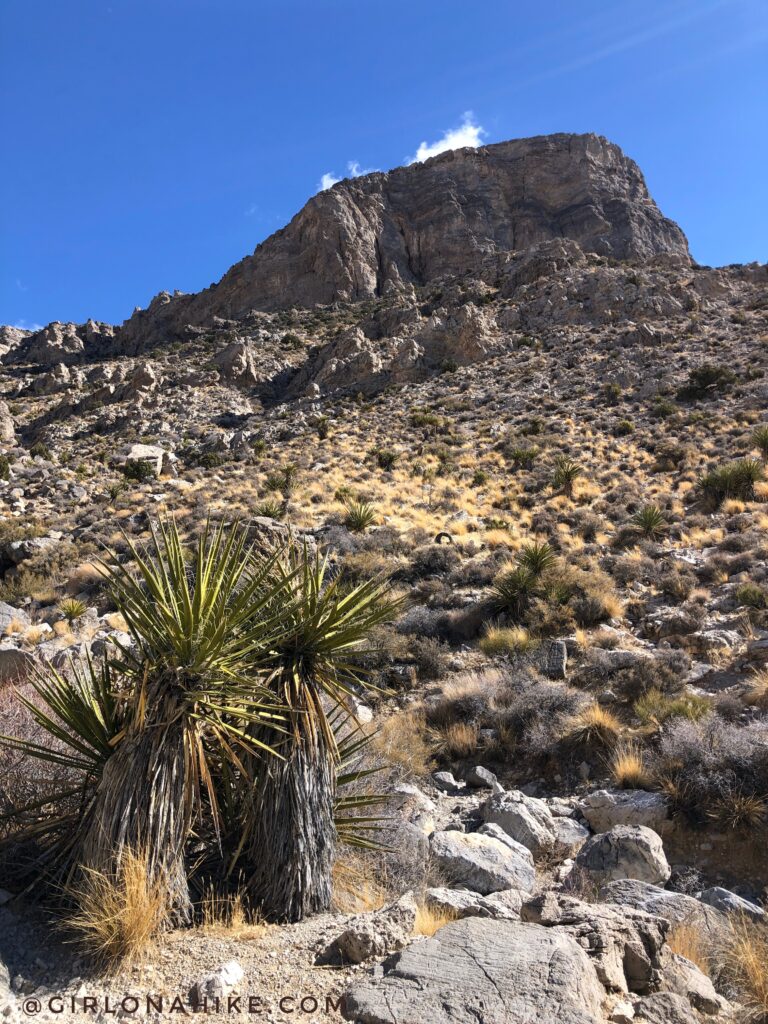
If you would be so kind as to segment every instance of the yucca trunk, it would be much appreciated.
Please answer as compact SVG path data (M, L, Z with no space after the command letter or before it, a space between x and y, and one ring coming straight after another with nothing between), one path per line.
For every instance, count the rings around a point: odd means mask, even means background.
M146 859L148 879L151 883L158 882L167 890L167 918L178 925L191 920L191 904L184 861L184 847L190 831L192 809L190 760L183 719L172 701L164 701L161 709L166 713L154 724L145 724L133 734L123 738L107 762L88 815L86 831L81 848L79 862L84 868L97 871L109 877L119 878L124 854L129 851Z
M331 875L336 838L334 820L335 768L332 756L321 733L311 736L305 735L279 750L285 760L272 758L265 762L255 791L247 884L252 902L267 919L275 921L298 921L311 914L329 910L331 898Z

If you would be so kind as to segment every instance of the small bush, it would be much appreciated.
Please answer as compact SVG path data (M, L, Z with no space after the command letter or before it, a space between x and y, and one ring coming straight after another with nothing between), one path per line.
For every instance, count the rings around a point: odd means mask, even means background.
M255 516L278 520L282 519L285 513L284 504L276 499L265 499L254 508L254 514Z
M527 629L520 627L503 627L489 626L480 641L480 649L488 657L504 656L525 653L535 645Z
M675 717L680 717L695 721L707 715L712 709L711 703L704 697L694 694L687 694L676 697L669 697L654 687L638 699L634 705L634 711L643 724L648 725L653 723L660 725Z
M539 577L556 563L556 554L548 543L531 542L524 544L517 556L517 561L520 567L529 572L535 577Z
M83 601L75 598L70 598L63 601L59 604L59 611L67 621L71 625L86 613L87 607Z
M690 371L688 382L678 390L678 398L685 401L700 400L715 397L727 390L736 382L736 374L727 367L706 363Z
M419 678L426 680L438 679L447 673L450 660L450 650L447 645L432 637L414 637L409 644L409 653L414 661Z
M718 508L728 499L751 501L755 499L755 484L764 479L764 470L759 460L746 458L710 471L700 480L700 488L704 497L714 508Z
M43 441L39 441L30 446L30 455L33 457L38 457L48 461L52 461L52 454L48 446Z
M753 609L760 610L768 608L768 592L763 588L753 583L746 583L738 587L735 596L739 605Z
M645 789L650 788L651 780L642 747L631 741L619 745L613 752L610 761L610 768L613 779L616 785L624 789Z
M346 513L343 521L346 528L351 532L362 533L376 522L378 516L374 505L361 499L349 499L346 504Z
M764 461L768 461L768 424L764 424L756 428L752 435L752 444L759 450Z
M150 462L143 460L137 460L129 459L122 465L121 470L127 479L138 483L142 483L156 479L156 473L154 465Z
M392 450L379 448L375 450L374 454L378 467L386 471L391 471L400 459L400 453Z

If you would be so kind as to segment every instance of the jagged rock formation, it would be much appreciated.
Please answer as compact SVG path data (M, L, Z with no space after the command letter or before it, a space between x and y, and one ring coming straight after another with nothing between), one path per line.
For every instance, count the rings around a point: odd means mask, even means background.
M620 259L646 260L667 253L689 263L688 245L681 229L662 215L649 194L639 167L615 145L596 135L555 134L448 152L423 163L345 181L313 197L285 228L272 235L224 275L220 282L195 295L159 293L146 310L138 310L112 337L105 325L53 325L18 342L9 359L48 364L77 361L85 346L99 354L134 353L184 336L186 325L209 325L215 318L240 319L253 310L271 310L373 299L388 295L412 297L414 288L440 281L469 277L493 283L512 252L520 254L544 243L569 239L585 252ZM513 289L540 272L523 261L507 285Z

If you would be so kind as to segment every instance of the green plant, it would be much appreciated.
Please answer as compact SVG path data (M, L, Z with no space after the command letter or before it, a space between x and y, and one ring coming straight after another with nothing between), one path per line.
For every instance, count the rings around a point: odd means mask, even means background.
M281 635L270 644L267 667L270 692L284 716L280 723L256 723L252 730L263 745L273 746L279 757L256 765L257 784L249 801L247 830L239 837L245 857L243 868L245 884L254 901L268 918L295 921L312 912L327 910L331 899L331 872L335 846L334 805L336 775L340 761L338 717L357 728L354 718L343 710L360 688L370 684L351 660L373 628L391 618L396 605L387 600L385 584L380 580L366 581L351 589L341 587L341 579L326 582L326 562L290 548L276 564L275 571L292 600L280 600Z
M374 453L378 467L386 471L392 470L400 458L400 453L389 449L377 448Z
M0 479L8 481L10 474L11 460L7 455L3 454L0 457Z
M633 421L624 418L616 423L613 430L614 436L618 437L627 436L633 433L635 429L635 425Z
M83 616L87 612L87 607L83 601L75 598L69 598L62 601L59 605L59 611L71 626L78 618Z
M271 499L265 499L254 508L254 514L257 516L277 520L282 519L285 513L285 508L283 503L279 501Z
M540 592L537 577L526 567L520 565L502 573L495 579L491 589L491 599L494 610L507 615L514 621L518 621L527 609L532 599Z
M661 535L667 528L667 523L663 512L656 504L648 504L639 509L632 517L630 521L632 526L645 537L649 539L655 539Z
M661 725L673 718L681 718L695 721L702 718L712 710L711 702L704 697L694 694L685 694L678 696L670 696L654 687L635 701L634 710L641 722L645 725Z
M758 459L745 458L707 472L700 482L700 488L705 499L717 509L725 500L734 499L750 501L755 499L755 484L764 479L764 468Z
M737 601L739 605L753 609L760 610L768 608L768 593L765 589L754 583L746 583L739 586L735 595Z
M552 483L556 489L561 489L566 496L572 497L573 493L574 484L577 478L583 474L583 470L581 466L566 456L560 456L557 460L555 466L555 470Z
M752 434L752 444L760 451L763 461L768 461L768 424L764 424L757 427Z
M546 542L530 542L523 545L517 556L518 565L535 577L540 577L556 563L557 557L551 546Z
M330 419L326 416L320 416L316 423L316 428L319 440L324 440L328 438L330 431Z
M37 441L30 448L30 455L33 457L39 457L47 461L51 461L52 457L51 451L45 443L41 441Z
M139 460L129 459L120 467L126 479L141 483L156 479L157 474L155 468L151 462L144 460Z
M345 503L345 516L343 521L346 528L352 532L363 532L369 527L375 523L377 518L377 513L374 505L361 499L349 498Z
M712 397L728 389L735 383L736 375L730 368L714 364L706 363L690 371L688 381L678 392L678 398L687 401L699 400Z
M126 539L131 561L125 564L110 562L101 566L133 642L101 667L72 665L66 677L50 667L32 681L36 699L20 698L38 725L54 742L40 743L6 737L2 741L14 749L64 769L61 791L51 799L49 816L33 821L32 836L40 853L37 866L57 882L77 886L94 873L119 879L127 852L145 852L149 886L162 885L165 911L179 922L191 916L185 849L195 823L211 822L216 836L220 832L229 781L243 771L243 760L268 748L247 729L275 711L267 688L264 664L281 632L281 616L289 602L290 573L274 578L274 559L255 564L244 529L206 526L193 548L186 549L173 522L152 529L149 546L141 551Z

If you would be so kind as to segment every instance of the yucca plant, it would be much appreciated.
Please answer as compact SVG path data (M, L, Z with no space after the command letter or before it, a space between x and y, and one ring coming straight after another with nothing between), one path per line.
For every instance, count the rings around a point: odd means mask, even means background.
M377 518L377 513L374 505L361 499L349 498L345 503L346 513L344 519L344 524L346 528L352 532L363 532L369 527L375 523Z
M335 808L337 772L343 759L337 739L339 716L355 719L345 708L356 691L368 685L355 659L373 627L390 618L396 605L386 599L386 583L373 579L351 589L343 587L339 578L327 583L325 559L291 547L276 564L276 572L292 599L281 606L283 632L269 653L268 684L275 704L285 709L286 722L282 732L265 723L258 723L251 729L261 745L273 747L278 757L261 760L244 831L241 864L250 897L266 918L274 920L299 920L310 913L327 910L331 899L331 872L336 839Z
M700 485L704 498L717 508L727 499L737 499L751 502L755 497L755 485L764 478L764 470L760 460L745 458L710 471L702 479Z
M768 462L768 424L764 424L757 427L752 434L752 442L754 447L758 449L764 462Z
M259 517L263 517L276 520L282 519L285 513L285 503L274 499L266 499L258 504L254 510L254 514Z
M517 561L520 566L531 573L534 577L539 577L555 564L557 557L551 546L546 542L530 542L524 544L517 556Z
M632 526L646 538L651 539L655 539L663 533L667 526L666 520L663 512L656 504L649 504L644 506L640 509L632 516L631 521Z
M561 490L569 498L573 496L574 484L577 478L582 475L583 471L582 467L576 462L565 456L560 456L555 465L555 470L552 483L554 487Z
M82 601L76 598L69 598L60 602L58 609L65 619L71 625L85 614L87 610L86 604Z
M92 664L71 683L54 674L36 684L43 708L32 713L65 753L14 740L6 741L34 756L52 760L79 776L82 797L63 850L54 851L66 876L120 878L124 852L141 850L146 859L149 886L163 883L167 916L188 921L191 912L184 855L186 845L204 801L216 832L219 828L217 781L223 766L242 773L244 759L269 749L250 727L275 715L274 700L260 680L260 665L281 634L280 610L288 599L289 571L273 576L274 558L255 568L244 529L207 526L191 552L185 549L173 521L153 529L146 553L130 544L130 564L104 563L104 573L132 640L98 675Z
M532 599L540 593L540 586L536 576L525 566L519 565L514 568L500 574L495 580L491 589L491 599L494 610L508 616L515 621L520 619L528 607Z

